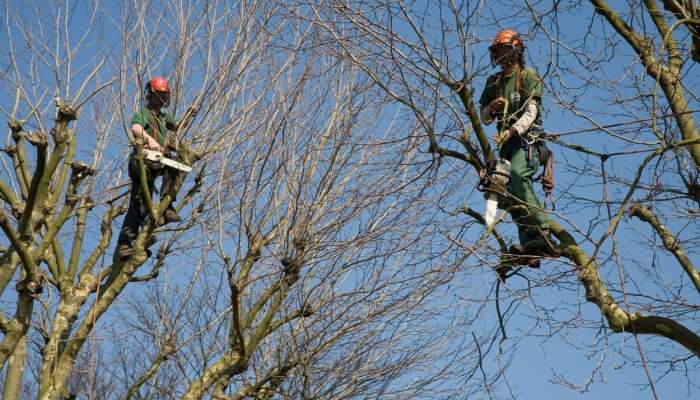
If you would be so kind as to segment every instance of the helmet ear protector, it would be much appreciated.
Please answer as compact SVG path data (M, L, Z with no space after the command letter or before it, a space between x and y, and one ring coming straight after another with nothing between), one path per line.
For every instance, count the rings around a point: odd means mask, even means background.
M156 97L163 102L163 107L168 107L170 103L170 92L167 80L162 77L155 77L145 84L144 91L144 95L145 99L149 102Z
M495 53L502 48L510 49L517 58L519 65L524 66L524 55L525 47L524 43L517 32L513 30L503 30L497 34L489 48L491 64L495 67L500 59L506 55L495 56Z

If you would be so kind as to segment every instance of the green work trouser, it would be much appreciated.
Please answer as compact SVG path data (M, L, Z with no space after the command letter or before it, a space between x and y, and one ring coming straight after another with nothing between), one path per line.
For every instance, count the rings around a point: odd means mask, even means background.
M510 171L511 177L507 188L509 193L524 203L526 209L519 208L511 214L517 226L520 243L524 245L529 242L542 237L541 231L549 227L548 219L539 200L534 191L532 179L539 168L539 158L535 148L531 149L530 159L528 162L528 153L520 143L520 138L516 137L506 142L501 150L501 156L511 162Z

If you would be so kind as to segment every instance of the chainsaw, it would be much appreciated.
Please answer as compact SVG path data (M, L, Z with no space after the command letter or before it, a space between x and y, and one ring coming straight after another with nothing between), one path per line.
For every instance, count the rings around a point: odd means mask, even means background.
M487 227L490 227L495 221L498 203L498 196L507 192L507 185L510 179L510 161L503 159L495 160L491 159L486 168L479 174L482 175L477 189L485 193L486 203L484 215L484 219Z
M142 151L145 157L145 159L154 162L185 172L189 172L193 169L187 165L166 157L160 152L154 150L144 149Z

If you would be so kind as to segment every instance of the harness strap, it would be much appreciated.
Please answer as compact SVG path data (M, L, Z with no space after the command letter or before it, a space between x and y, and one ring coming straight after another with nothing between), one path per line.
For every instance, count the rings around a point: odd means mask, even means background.
M544 203L544 208L547 209L547 201L549 200L552 205L552 211L556 211L556 205L553 196L553 190L555 185L554 176L554 154L550 151L546 162L544 171L538 178L542 184L543 189L546 193Z
M504 71L501 71L497 74L497 78L495 83L499 96L503 96L506 100L506 104L504 106L503 115L501 121L507 125L508 117L508 110L510 99L508 96L504 96L502 83L504 78ZM524 67L520 66L516 73L516 81L515 86L520 99L518 106L521 107L525 97L523 86L523 71Z

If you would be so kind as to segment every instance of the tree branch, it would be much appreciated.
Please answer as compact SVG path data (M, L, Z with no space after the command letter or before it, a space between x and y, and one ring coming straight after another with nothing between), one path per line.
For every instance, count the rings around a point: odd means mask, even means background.
M605 17L611 25L632 47L645 67L648 75L658 81L671 107L684 140L695 140L700 138L695 120L686 112L690 109L679 81L679 70L674 73L667 68L662 68L653 55L653 46L651 42L637 33L614 12L604 0L588 0L595 6L595 11ZM688 147L694 161L696 170L700 168L700 144L694 144Z
M665 249L674 254L674 255L694 284L699 294L700 292L700 275L686 254L681 247L676 238L658 219L648 206L636 203L629 208L629 214L642 220L650 224L661 238L664 245Z
M609 327L615 332L632 332L640 334L653 334L666 337L684 346L700 359L700 337L680 324L668 318L653 316L630 315L619 306L602 283L598 270L597 263L582 250L570 234L554 221L550 221L550 228L555 237L561 241L559 248L563 256L569 258L577 267L577 272L586 292L586 299L597 305L608 322Z

